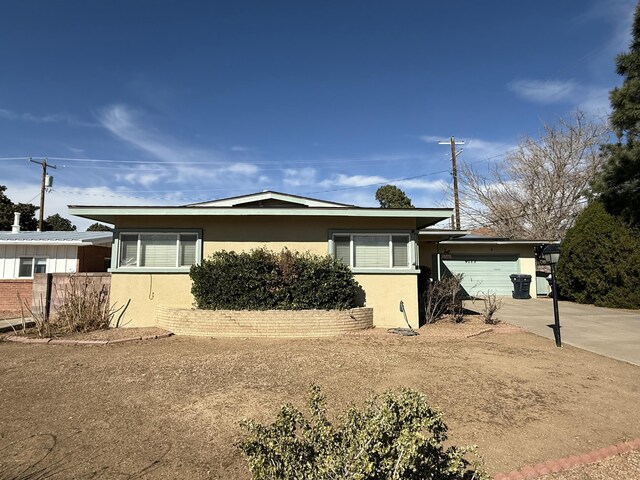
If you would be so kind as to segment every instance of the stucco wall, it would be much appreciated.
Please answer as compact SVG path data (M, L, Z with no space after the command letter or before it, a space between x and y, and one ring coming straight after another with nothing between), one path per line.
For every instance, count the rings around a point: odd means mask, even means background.
M506 255L519 255L519 272L513 272L518 273L531 275L534 280L536 276L536 270L534 250L534 245L515 244L507 245L459 244L440 244L440 254L448 253L451 254L480 254L485 255L492 254L497 255L501 254ZM420 242L420 265L432 268L432 260L433 256L436 252L436 247L434 243ZM435 278L436 273L432 272Z
M341 311L308 310L292 311L269 310L263 311L199 310L162 305L156 307L156 325L167 330L180 335L227 337L279 337L284 338L333 336L373 327L373 313L371 308L358 308Z
M198 228L203 230L203 258L221 249L240 251L263 247L279 252L284 246L292 250L307 251L322 255L328 254L328 236L330 230L401 229L411 230L412 219L328 218L224 217L121 217L115 222L119 229L131 228L135 229L152 228L157 229ZM113 272L111 298L120 305L131 300L125 319L128 326L149 326L155 323L155 308L160 304L193 307L193 298L190 292L191 284L188 274L180 273L173 274L125 273ZM403 274L357 274L356 278L366 292L366 306L374 308L374 325L384 327L405 326L404 319L398 308L400 300L404 301L410 321L414 327L418 325L417 275Z
M366 305L374 309L374 323L377 328L407 327L403 314L399 309L400 301L403 301L409 322L413 328L418 328L418 320L419 316L418 305L417 276L412 274L399 275L358 274L354 276L366 292Z
M168 304L188 308L192 307L194 300L190 292L191 288L191 281L188 274L150 274L146 273L136 274L121 274L113 273L111 281L111 292L110 296L112 305L115 303L117 307L124 305L130 300L129 304L121 322L122 327L146 327L155 325L155 311L157 306L161 304Z

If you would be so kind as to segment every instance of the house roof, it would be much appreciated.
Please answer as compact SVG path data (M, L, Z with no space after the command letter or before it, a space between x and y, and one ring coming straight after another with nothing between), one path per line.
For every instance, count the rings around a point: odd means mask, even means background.
M452 238L440 243L447 244L492 244L501 245L516 244L541 245L551 243L547 240L514 239L512 239L501 237L482 235L475 233L471 233L456 238Z
M69 205L69 214L107 223L115 224L118 217L127 216L241 216L249 217L260 216L310 217L358 217L381 218L402 218L415 220L415 228L419 229L449 218L452 213L452 208L430 208L398 209L366 208L269 191L237 197L181 206L91 206Z
M38 245L42 244L53 245L69 245L82 246L109 243L112 241L112 233L100 231L92 232L58 231L32 232L34 231L22 231L17 233L9 232L0 232L0 245L7 244L19 244Z
M461 230L445 229L425 228L418 232L420 238L429 241L442 241L465 236L468 235L468 231Z
M262 192L239 196L226 198L203 202L185 205L188 207L234 207L250 205L257 207L273 208L277 206L306 207L331 207L335 208L342 207L348 207L357 208L355 205L333 202L278 192L271 191Z

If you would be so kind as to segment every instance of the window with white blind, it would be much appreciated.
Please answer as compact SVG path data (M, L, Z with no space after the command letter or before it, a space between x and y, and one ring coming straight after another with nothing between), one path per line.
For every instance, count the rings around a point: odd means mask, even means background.
M162 269L189 267L198 261L199 240L197 233L180 233L146 232L144 233L120 233L119 237L118 268L139 268Z
M412 254L415 245L409 234L391 234L364 233L360 234L334 234L332 238L333 242L333 253L336 259L348 266L357 269L413 269L415 264Z

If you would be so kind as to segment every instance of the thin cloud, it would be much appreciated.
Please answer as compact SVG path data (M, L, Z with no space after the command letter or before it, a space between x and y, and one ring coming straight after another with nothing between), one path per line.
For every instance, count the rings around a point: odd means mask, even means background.
M304 168L300 169L284 169L284 176L282 181L284 185L295 187L306 185L311 185L315 184L316 180L316 170L313 168Z
M317 185L324 188L349 187L359 188L362 187L371 187L386 184L391 184L410 190L431 190L436 191L441 190L447 185L444 181L439 179L433 180L418 179L398 180L376 175L372 176L364 175L351 175L339 174L322 181Z
M584 85L571 81L564 82L554 81L523 80L523 81L512 82L507 86L513 92L525 99L533 102L542 104L561 103L566 103L591 115L596 116L606 116L610 111L610 106L608 98L610 87L600 87L593 85Z
M337 174L330 178L322 181L319 185L326 188L335 187L364 187L388 182L387 178L380 176L354 175Z
M196 158L202 159L201 152L196 152L190 149L183 148L169 144L166 140L159 138L154 134L139 125L136 112L125 105L118 104L110 106L102 111L98 118L101 125L114 135L140 150L149 154L159 160L166 161L184 161L193 160Z
M162 181L174 184L200 184L205 181L226 182L240 177L244 178L253 177L259 173L259 167L250 163L242 162L229 162L216 152L182 145L171 139L160 135L155 131L143 125L141 121L142 115L125 105L120 104L110 106L102 111L98 117L102 126L118 138L124 141L138 150L145 153L158 160L158 164L154 165L152 173L142 168L135 172L120 175L117 179L131 183L136 183L143 186L149 186ZM203 166L189 163L211 160L211 166ZM171 165L162 163L171 161Z
M94 123L86 122L82 121L71 115L62 113L47 114L39 116L28 112L18 113L8 109L0 109L0 118L13 121L20 121L43 124L52 123L65 123L71 126L92 127L98 126Z
M536 103L547 104L555 103L569 100L575 93L579 86L574 81L550 80L518 80L510 82L507 86L508 89L525 99Z
M239 145L235 145L230 147L230 150L234 152L244 153L248 152L252 152L254 149L250 147Z

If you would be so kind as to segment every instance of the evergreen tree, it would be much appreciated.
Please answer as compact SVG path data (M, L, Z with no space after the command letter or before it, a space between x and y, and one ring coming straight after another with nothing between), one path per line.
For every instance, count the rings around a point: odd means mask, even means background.
M640 225L640 155L640 2L636 8L632 32L632 40L629 51L618 56L616 62L618 74L624 77L622 87L611 90L610 97L613 110L610 120L618 141L604 147L603 151L608 157L608 161L601 176L595 186L601 194L600 198L610 213L621 217L633 225Z
M63 217L58 214L54 214L47 217L44 221L43 230L46 231L76 231L76 226L71 223L71 221Z
M381 208L415 208L410 199L401 189L393 185L386 185L381 187L377 190L375 195L376 199L380 204Z
M640 278L640 239L637 231L623 222L620 218L608 214L601 202L595 201L590 204L577 219L575 224L567 233L561 245L561 253L557 271L557 278L560 295L576 302L594 304L600 306L616 308L640 308L640 288L637 282Z
M98 222L94 223L88 227L86 231L107 231L111 233L112 229L107 226Z
M14 221L14 213L21 213L20 222L21 230L28 231L35 231L37 228L38 222L35 216L37 209L37 207L31 204L19 203L15 204L8 198L4 192L8 189L6 186L0 185L0 231L10 231Z

